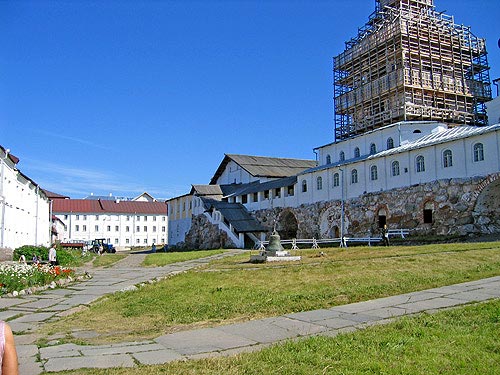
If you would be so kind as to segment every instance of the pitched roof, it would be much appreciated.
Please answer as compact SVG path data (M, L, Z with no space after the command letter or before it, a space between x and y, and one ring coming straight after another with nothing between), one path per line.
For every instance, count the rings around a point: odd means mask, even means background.
M224 217L233 227L236 231L241 233L250 232L265 232L269 230L262 225L252 216L250 214L242 204L236 203L232 203L205 198L202 198L205 206L208 210L214 208L220 212Z
M70 197L66 196L56 193L52 192L45 189L42 189L45 193L49 199L67 199Z
M305 170L313 167L317 165L316 161L312 160L287 158L267 157L232 154L225 154L225 156L211 180L209 184L216 184L218 179L222 174L226 168L227 164L231 161L233 161L239 165L251 175L255 177L266 177L275 178L288 177L299 173Z
M218 185L192 185L192 188L190 194L195 194L198 196L222 196L222 191L220 186Z
M161 202L128 201L120 201L77 199L57 199L53 201L53 213L71 213L94 214L119 213L124 214L148 214L167 215L167 207L165 203Z

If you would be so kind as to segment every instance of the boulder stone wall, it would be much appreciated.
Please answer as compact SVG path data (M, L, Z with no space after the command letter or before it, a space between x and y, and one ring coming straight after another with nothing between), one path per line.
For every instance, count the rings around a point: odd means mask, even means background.
M206 216L202 214L193 217L191 227L185 237L185 242L180 247L188 249L207 249L230 248L236 247L232 240L227 235L225 232L220 230L218 226L211 223Z
M344 204L344 235L360 237L380 235L381 220L385 219L389 229L410 229L413 234L430 235L461 235L495 233L500 233L500 201L500 192L499 173L491 176L462 179L447 179L379 192L368 193L358 197L346 200ZM342 214L342 203L336 200L320 202L288 208L275 208L253 212L254 216L263 224L272 227L274 219L276 219L278 232L286 228L280 228L280 217L285 212L294 214L297 222L297 238L328 238L339 237ZM482 201L488 202L483 209L475 205L482 194ZM428 211L424 220L424 211ZM488 197L483 191L488 191Z

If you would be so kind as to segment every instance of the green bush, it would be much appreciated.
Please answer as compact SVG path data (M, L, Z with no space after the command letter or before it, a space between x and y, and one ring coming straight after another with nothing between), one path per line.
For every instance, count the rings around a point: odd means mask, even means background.
M14 250L13 255L13 260L16 261L23 255L24 255L27 261L31 261L34 255L37 255L41 260L48 261L48 248L44 246L40 246L24 245Z
M80 250L62 248L60 246L56 247L57 255L57 260L60 265L67 266L78 266L92 258L92 254L87 254L86 256L82 256L82 254ZM25 245L14 250L13 256L13 260L18 261L21 255L24 255L27 261L30 262L35 254L44 262L48 262L48 253L49 249L44 246L37 246Z

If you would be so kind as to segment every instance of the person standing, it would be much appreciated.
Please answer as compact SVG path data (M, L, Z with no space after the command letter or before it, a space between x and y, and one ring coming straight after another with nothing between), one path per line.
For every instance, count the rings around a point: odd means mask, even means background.
M55 266L57 262L57 257L56 246L55 244L50 248L48 256L49 259L48 259L51 266Z
M1 369L0 374L5 375L19 375L17 354L15 346L13 334L11 329L9 325L3 321L0 320L0 367Z

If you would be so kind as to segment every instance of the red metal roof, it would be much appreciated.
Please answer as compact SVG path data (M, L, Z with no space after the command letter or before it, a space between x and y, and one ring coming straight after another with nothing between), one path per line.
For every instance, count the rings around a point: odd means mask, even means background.
M137 214L146 214L167 215L167 205L162 202L127 201L114 201L78 199L54 199L52 208L53 212L59 214L64 213L103 214L108 213Z

